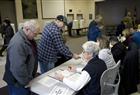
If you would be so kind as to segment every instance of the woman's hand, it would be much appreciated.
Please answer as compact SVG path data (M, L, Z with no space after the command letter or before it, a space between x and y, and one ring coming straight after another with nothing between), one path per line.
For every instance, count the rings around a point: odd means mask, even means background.
M61 81L63 81L64 76L60 73L56 72L55 73L55 78Z
M76 66L72 65L71 65L69 66L68 67L68 71L72 72L76 72Z

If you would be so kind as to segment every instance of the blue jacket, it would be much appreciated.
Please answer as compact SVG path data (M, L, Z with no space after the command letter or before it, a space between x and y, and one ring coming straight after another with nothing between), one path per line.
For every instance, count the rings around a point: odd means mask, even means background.
M132 41L135 42L140 48L140 32L134 32L132 36Z
M87 35L88 41L97 41L97 36L98 38L101 34L101 32L98 26L97 27L97 23L94 21L92 21L89 25L88 30L88 34Z

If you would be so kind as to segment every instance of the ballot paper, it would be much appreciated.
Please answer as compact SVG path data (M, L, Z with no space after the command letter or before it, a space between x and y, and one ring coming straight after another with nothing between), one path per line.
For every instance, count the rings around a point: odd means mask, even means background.
M56 85L51 91L49 94L50 95L67 95L69 90L69 88L58 86Z
M59 82L59 81L55 79L48 76L47 76L43 78L38 81L38 83L39 83L45 86L50 87L54 85Z
M71 72L67 70L63 70L61 73L64 77L68 77L72 75L73 74L75 73L73 72Z
M73 72L71 72L67 70L62 70L60 69L55 72L50 73L49 76L50 76L55 78L55 73L57 73L61 74L65 77L68 77L72 75L73 74L75 73Z
M68 77L68 80L72 81L76 81L75 82L79 79L77 78L80 78L80 73L76 73Z

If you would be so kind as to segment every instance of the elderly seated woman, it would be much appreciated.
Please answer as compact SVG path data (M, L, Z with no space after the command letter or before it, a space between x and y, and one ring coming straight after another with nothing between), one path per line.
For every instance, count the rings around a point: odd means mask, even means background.
M69 78L63 76L62 74L58 73L56 73L56 78L62 81L71 88L75 90L76 91L78 91L77 95L100 95L100 78L103 72L107 69L106 65L104 61L100 59L99 58L97 54L99 49L99 45L95 42L91 41L89 41L83 44L83 56L87 63L85 67L81 70L83 71L79 71L80 73L78 74L80 74L76 81L72 81L68 79ZM72 67L68 69L73 72L78 72L78 68L77 68L73 66L70 66Z

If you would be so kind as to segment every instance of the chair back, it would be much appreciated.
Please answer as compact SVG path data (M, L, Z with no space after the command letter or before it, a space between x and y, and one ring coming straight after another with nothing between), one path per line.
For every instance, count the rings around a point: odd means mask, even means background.
M119 69L120 65L120 60L119 60L116 65L112 67L107 69L108 70L105 70L101 76L100 81L101 91L101 95L118 95L118 89L120 81ZM118 79L117 81L115 80Z

